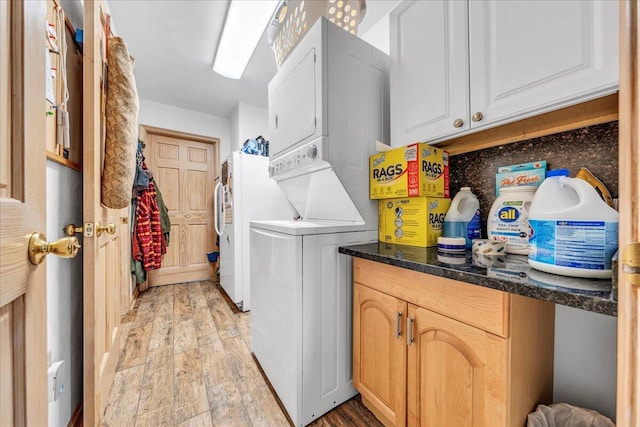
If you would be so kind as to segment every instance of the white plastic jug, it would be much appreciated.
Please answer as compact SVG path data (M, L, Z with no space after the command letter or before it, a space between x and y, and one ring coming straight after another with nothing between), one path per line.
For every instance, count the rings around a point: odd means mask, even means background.
M532 228L532 235L529 241L529 264L534 268L546 272L568 276L594 278L611 278L611 259L617 250L618 240L618 212L606 204L591 185L582 179L548 175L535 194L529 212L529 221Z
M472 240L481 237L481 231L479 202L477 198L471 191L471 187L462 187L453 199L444 220L443 237L464 237L466 240L466 249L471 249L471 244Z

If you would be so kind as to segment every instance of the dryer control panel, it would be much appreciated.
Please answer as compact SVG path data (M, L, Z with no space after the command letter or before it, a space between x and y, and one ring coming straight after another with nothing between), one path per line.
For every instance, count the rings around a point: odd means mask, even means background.
M269 176L274 179L278 180L330 167L330 164L323 160L324 156L324 138L320 138L303 145L270 161L269 168Z

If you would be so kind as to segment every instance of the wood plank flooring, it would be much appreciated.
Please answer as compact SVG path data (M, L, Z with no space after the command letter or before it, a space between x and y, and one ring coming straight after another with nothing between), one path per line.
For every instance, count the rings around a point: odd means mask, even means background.
M153 287L141 294L130 312L123 316L120 327L123 346L119 359L114 382L107 403L104 418L104 426L224 426L287 427L290 423L250 353L250 314L239 312L212 280L183 284ZM313 427L344 426L382 426L362 404L358 395L313 423Z

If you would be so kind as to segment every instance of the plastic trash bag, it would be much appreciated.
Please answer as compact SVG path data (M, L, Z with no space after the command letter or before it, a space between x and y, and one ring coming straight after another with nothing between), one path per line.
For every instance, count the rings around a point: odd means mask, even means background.
M269 155L268 147L269 145L269 141L267 141L261 136L256 137L258 138L252 139L247 139L244 143L241 149L242 152L249 154L267 156Z
M575 406L564 403L558 403L548 406L540 404L536 410L528 415L527 427L615 427L615 425L610 419L596 411Z

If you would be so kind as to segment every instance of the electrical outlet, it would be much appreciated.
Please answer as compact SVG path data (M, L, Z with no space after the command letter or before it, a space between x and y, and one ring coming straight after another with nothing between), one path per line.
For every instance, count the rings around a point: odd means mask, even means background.
M48 370L48 400L50 403L58 400L60 396L64 389L64 360L58 361L52 364L51 365Z

